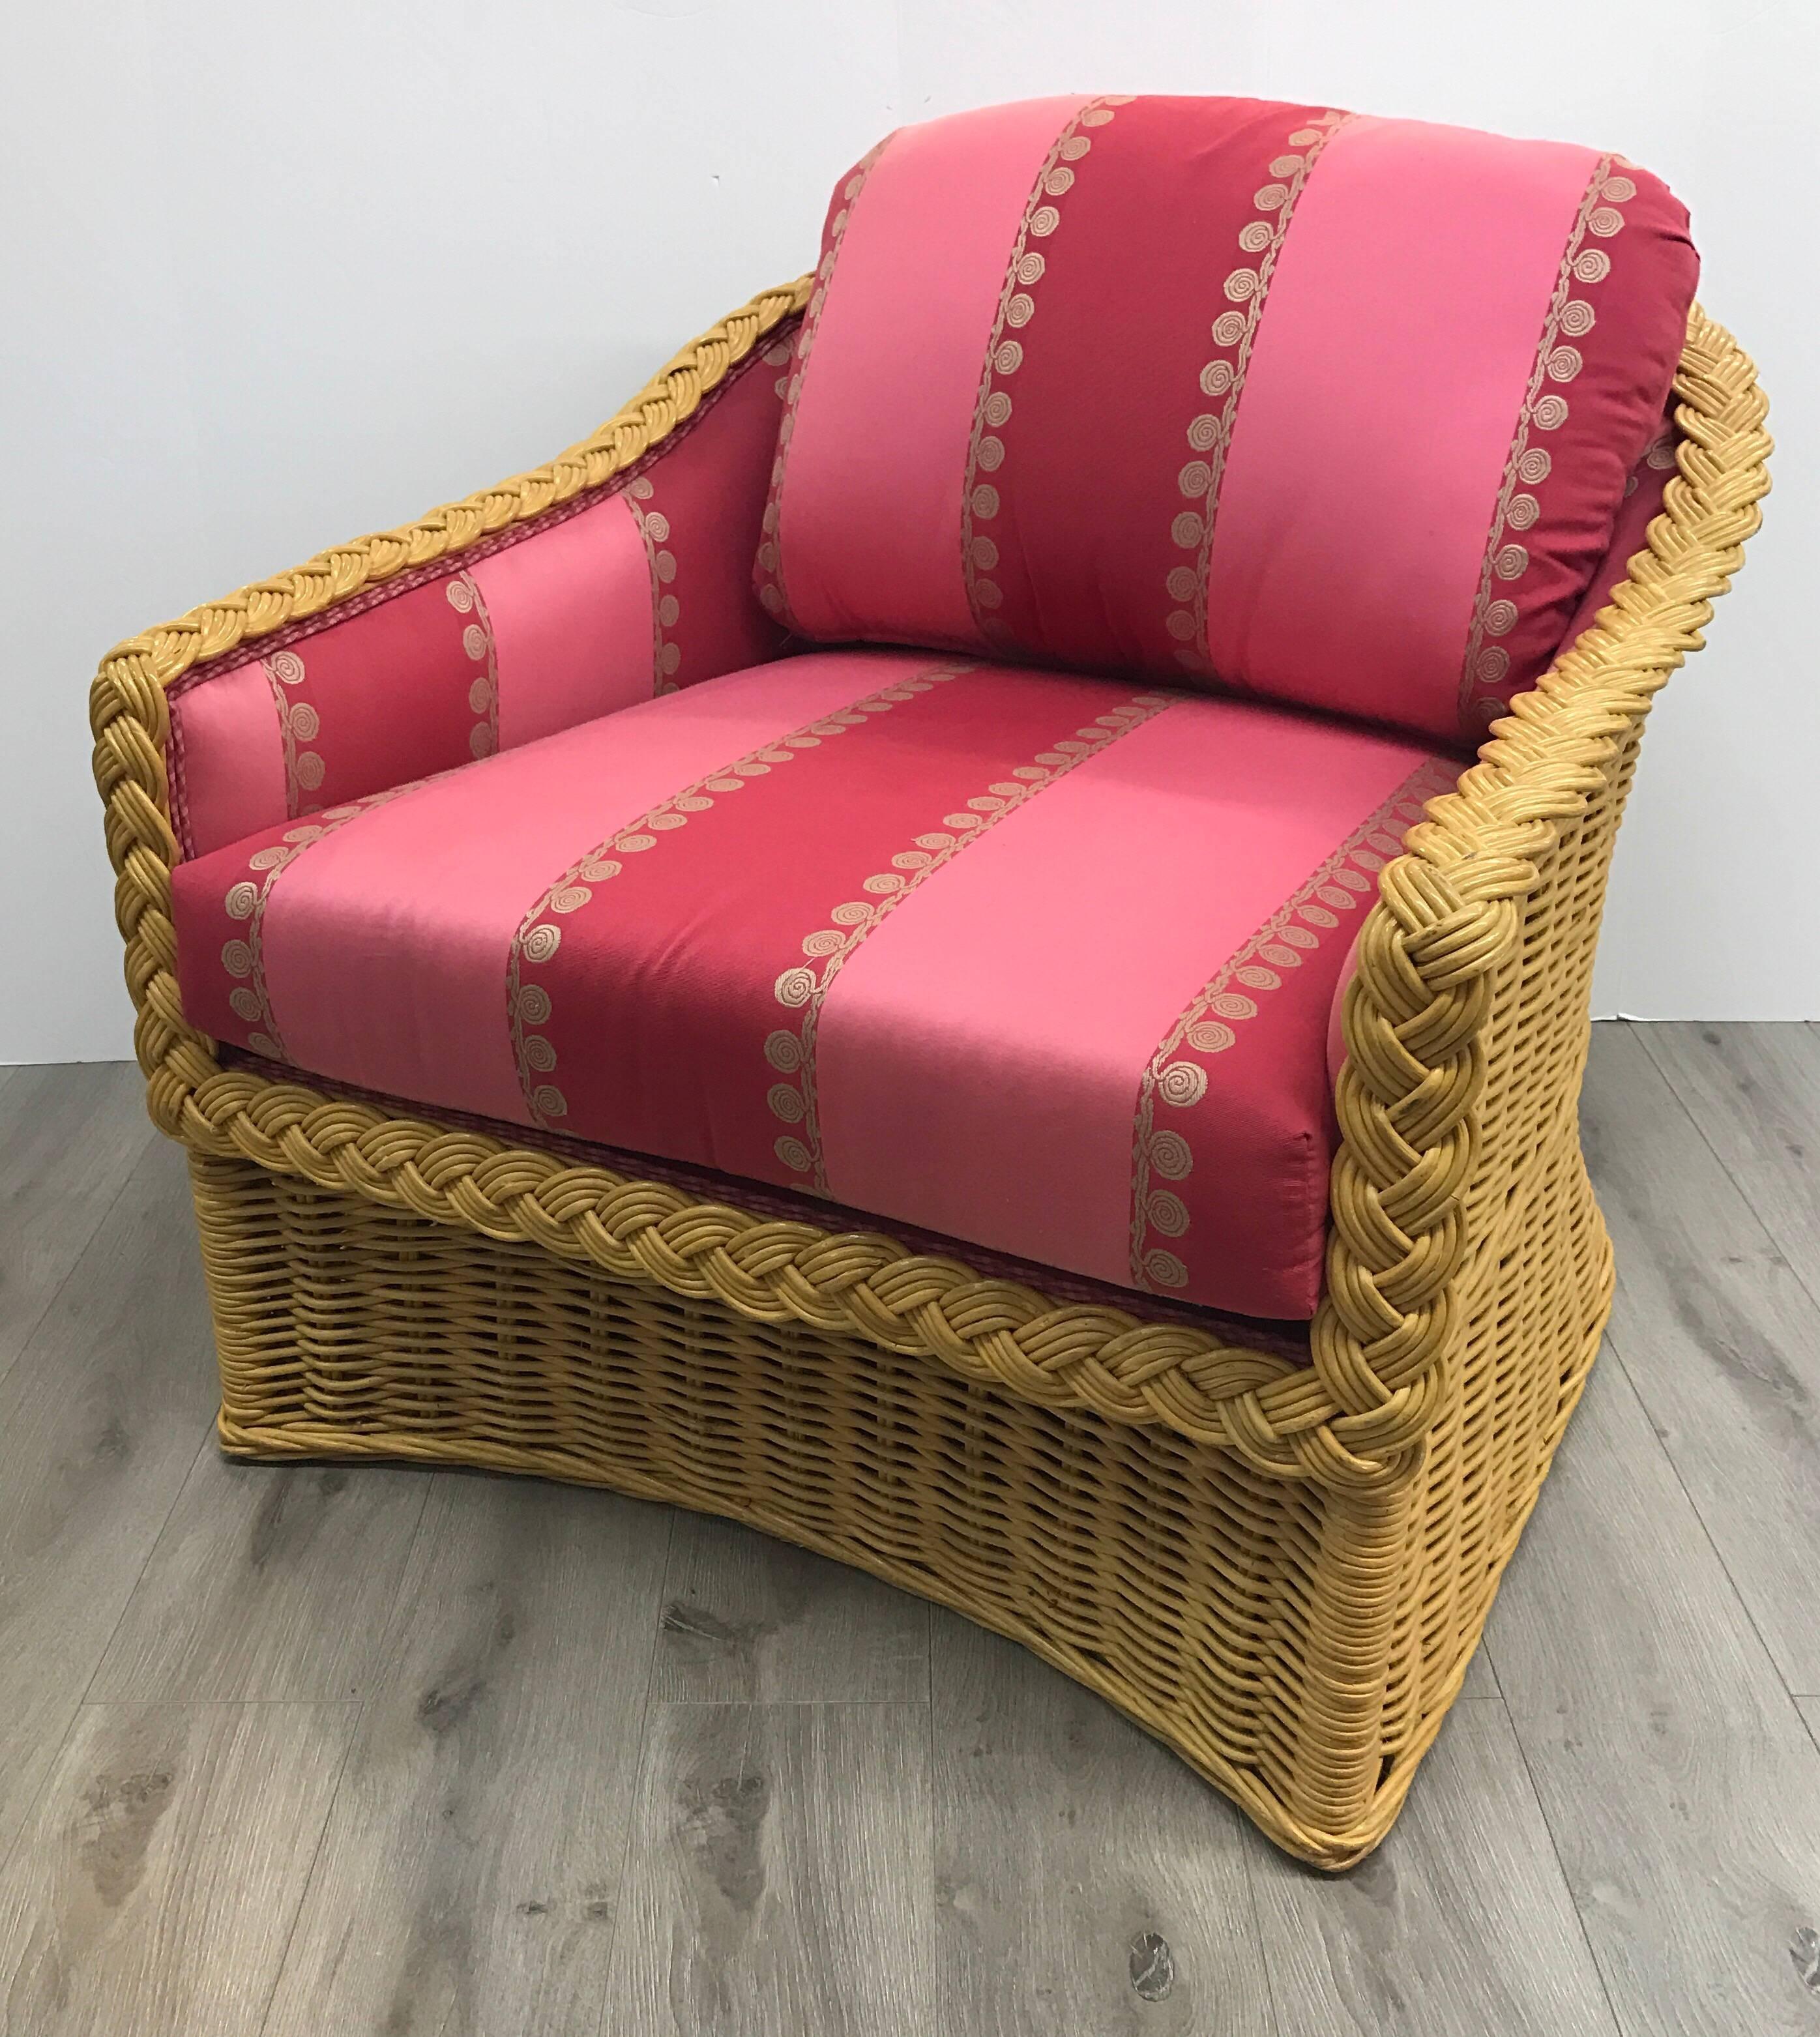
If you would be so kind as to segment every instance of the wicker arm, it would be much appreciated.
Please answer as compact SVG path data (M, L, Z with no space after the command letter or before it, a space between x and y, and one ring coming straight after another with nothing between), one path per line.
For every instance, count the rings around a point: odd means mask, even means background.
M790 327L762 349L750 346L761 318L795 301L793 291L773 293L686 351L617 419L549 466L429 516L413 528L359 541L191 618L195 656L167 686L170 818L185 856L201 856L261 831L383 795L664 693L776 657L785 637L752 587L753 561L779 426ZM210 640L224 625L248 640L221 656Z
M126 977L136 1011L135 1049L149 1080L152 1116L167 1132L181 1132L184 1097L219 1071L211 1043L184 1022L173 969L176 942L170 914L170 871L183 854L172 799L172 690L232 659L237 651L297 624L360 611L383 586L457 556L611 482L676 431L763 336L802 308L809 291L807 278L760 294L684 350L635 398L592 434L545 465L436 510L410 525L334 546L280 576L253 584L119 644L104 657L89 697L96 780L104 804L109 856L116 873L115 917L126 943Z
M1368 1480L1418 1444L1450 1389L1444 1359L1457 1341L1463 1291L1499 1237L1499 1215L1551 1139L1571 1131L1586 1047L1589 984L1605 874L1643 722L1655 695L1702 638L1713 599L1727 588L1768 489L1766 405L1751 363L1725 331L1696 309L1677 379L1679 471L1613 601L1530 693L1519 696L1454 792L1436 800L1381 879L1380 900L1364 925L1343 1018L1348 1055L1335 1094L1343 1141L1332 1173L1328 1296L1315 1327L1315 1366L1342 1415L1327 1426L1323 1457L1330 1478Z
M1325 1490L1320 1552L1308 1608L1301 1755L1277 1782L1298 1851L1341 1865L1382 1837L1462 1680L1494 1592L1584 1379L1610 1305L1610 1251L1580 1154L1576 1109L1589 1032L1589 987L1607 869L1644 719L1656 693L1693 649L1758 523L1770 444L1754 367L1727 334L1696 309L1677 379L1679 471L1614 599L1531 692L1518 697L1455 791L1435 800L1381 879L1379 899L1364 924L1343 1015L1347 1053L1335 1098L1342 1141L1331 1173L1327 1291L1314 1325L1306 1411L1285 1412L1271 1440Z

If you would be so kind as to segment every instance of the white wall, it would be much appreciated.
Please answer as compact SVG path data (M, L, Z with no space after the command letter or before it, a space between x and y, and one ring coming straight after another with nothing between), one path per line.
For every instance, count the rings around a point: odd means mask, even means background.
M0 679L0 1062L125 1053L130 1032L88 759L84 694L98 656L114 639L361 530L391 523L546 456L610 412L673 348L754 289L808 265L831 180L891 124L1000 97L1075 89L1269 93L1588 141L1618 149L1665 174L1691 205L1706 258L1705 300L1757 352L1777 406L1781 491L1715 640L1660 708L1622 854L1598 994L1599 1007L1653 1016L1820 1016L1820 954L1808 877L1820 864L1820 690L1805 612L1819 547L1813 222L1820 208L1807 102L1820 73L1820 14L1799 0L298 0L284 8L216 0L65 0L8 9L0 25L5 373L0 379L0 556L7 618Z

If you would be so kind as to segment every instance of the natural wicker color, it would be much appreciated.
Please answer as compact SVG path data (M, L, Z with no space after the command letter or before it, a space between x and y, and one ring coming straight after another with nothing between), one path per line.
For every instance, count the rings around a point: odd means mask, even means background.
M120 646L104 660L91 697L96 760L153 1117L190 1147L223 1377L223 1445L246 1457L398 1457L543 1472L724 1512L867 1567L1017 1637L1163 1737L1286 1849L1327 1868L1350 1865L1384 1836L1453 1695L1595 1350L1610 1299L1610 1252L1576 1143L1590 971L1610 850L1650 701L1700 636L1758 521L1769 444L1753 368L1726 333L1696 312L1678 377L1679 471L1614 603L1512 712L1382 875L1347 1002L1327 1297L1305 1366L1108 1308L1063 1303L875 1237L840 1237L697 1201L678 1189L229 1068L183 1020L174 972L164 688L198 663L604 482L665 436L758 338L806 301L808 279L758 298L685 351L631 406L553 464L397 532L361 541Z

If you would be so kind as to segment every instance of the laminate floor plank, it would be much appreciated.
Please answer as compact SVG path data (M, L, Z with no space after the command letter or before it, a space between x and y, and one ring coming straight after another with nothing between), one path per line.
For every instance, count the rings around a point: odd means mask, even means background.
M183 1158L162 1140L145 1153L19 1358L0 1383L0 1857L10 1844L104 1652L162 1526L208 1434L217 1389Z
M1630 1026L1596 1026L1584 1117L1590 1161L1617 1250L1618 1294L1610 1336L1664 1446L1790 1689L1820 1692L1820 1623L1812 1616L1812 1579L1820 1570L1820 1310L1698 1131Z
M1608 1352L1599 1362L1491 1618L1490 1650L1555 1846L1626 2037L1774 2037L1814 2031L1820 2006L1797 1971L1802 1947L1820 1919L1820 1757L1622 1368Z
M1756 1709L1784 1695L1773 1663L1649 1419L1626 1370L1608 1344L1595 1364L1545 1488L1493 1607L1485 1641L1506 1704L1516 1720L1550 1711L1634 1716L1670 1710L1723 1721L1742 1703Z
M1501 1695L1494 1667L1482 1642L1469 1662L1459 1695L1463 1701L1498 1698Z
M604 2037L897 2037L930 2031L960 2037L972 2026L947 2024L933 2012L929 1706L869 1701L850 1704L655 1703L651 1709L640 1802L600 2033Z
M244 2037L259 2029L357 1721L355 1705L85 1705L61 1749L23 1842L0 1881L0 2010L7 2037Z
M198 1457L154 1547L89 1692L96 1699L334 1701L365 1696L376 1680L403 1570L431 1486L431 1473L382 1466L268 1466L228 1461L212 1448Z
M0 1068L0 1375L11 1365L97 1230L138 1158L158 1137L145 1110L145 1078L133 1063L103 1063Z
M1617 2037L1619 2031L1559 1866L1508 1715L1496 1699L1459 1700L1425 1763L1399 1822L1383 1847L1342 1877L1323 1877L1247 1833L1259 1926L1281 2037Z
M936 2028L955 2037L1054 2037L1056 2032L1142 2032L1165 2037L1258 2037L1275 2028L1256 1929L1241 1816L1178 1760L1109 1706L1010 1641L938 1609L933 1627Z
M925 1702L929 1689L929 1606L868 1574L718 1517L678 1514L666 1585L653 1695L663 1700L718 1702Z
M1795 1023L1709 1025L1690 1023L1641 1026L1636 1035L1807 1291L1820 1300L1820 1036L1812 1026Z
M1820 1755L1791 1706L1768 1714L1745 1714L1724 1723L1667 1712L1648 1719L1545 1714L1519 1722L1524 1751L1567 1877L1627 2037L1810 2037L1820 2016Z
M383 1683L368 1703L267 2020L268 2037L504 2037L505 2032L592 2036L603 1997L629 1838L670 1519L667 1510L587 1490L463 1473L436 1474L399 1596Z

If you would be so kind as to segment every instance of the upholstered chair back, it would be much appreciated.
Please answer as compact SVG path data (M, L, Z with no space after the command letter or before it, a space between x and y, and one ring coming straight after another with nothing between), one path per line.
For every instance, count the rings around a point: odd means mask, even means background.
M1655 176L1592 149L1270 101L1156 96L1045 99L999 106L898 130L840 181L829 211L816 289L799 335L756 575L761 600L805 639L900 642L1229 687L1467 743L1547 664L1594 583L1633 476L1659 434L1697 278L1684 209Z

